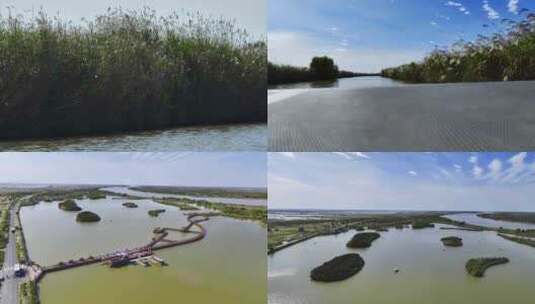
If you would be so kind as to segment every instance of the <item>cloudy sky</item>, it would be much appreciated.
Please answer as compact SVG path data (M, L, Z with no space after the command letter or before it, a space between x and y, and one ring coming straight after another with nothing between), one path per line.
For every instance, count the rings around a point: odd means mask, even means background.
M535 211L535 154L527 153L270 153L268 163L269 207L275 209L376 209L399 210L460 210L483 211Z
M61 0L0 0L0 13L6 13L6 7L10 6L18 13L28 13L33 10L37 11L42 6L49 15L57 15L57 13L64 18L78 22L83 17L90 19L96 15L104 13L108 7L139 8L146 6L156 10L159 15L167 15L174 11L179 12L183 10L191 12L201 12L203 15L222 16L227 19L235 19L239 26L246 29L258 38L265 37L266 25L266 0L150 0L99 0L83 1Z
M501 18L518 19L522 8L535 9L535 1L525 0L387 0L307 0L270 0L268 7L268 23L269 59L273 62L306 66L314 55L328 55L334 58L340 67L347 70L366 72L377 72L385 68L421 59L436 46L448 46L459 39L472 40L479 34L488 34L502 29Z
M266 153L207 153L197 152L195 153L0 153L0 183L80 184L113 184L146 185L210 186L255 187L266 187Z

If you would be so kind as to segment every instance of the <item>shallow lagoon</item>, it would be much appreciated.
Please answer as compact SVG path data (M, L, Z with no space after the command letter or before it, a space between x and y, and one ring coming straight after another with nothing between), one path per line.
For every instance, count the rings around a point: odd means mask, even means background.
M318 237L285 249L268 257L268 300L270 304L358 303L359 299L364 303L374 304L403 303L431 303L440 304L463 303L483 303L487 304L510 303L524 303L532 298L532 283L535 279L535 249L502 239L492 232L477 232L446 230L439 230L440 225L433 229L413 230L406 229L381 232L381 238L375 241L370 249L352 250L345 247L346 242L354 235L354 231L334 236ZM362 271L356 275L344 281L335 283L323 283L313 282L308 278L311 269L336 256L354 251L362 255L366 263ZM465 262L470 258L480 256L505 256L511 259L511 263L490 268L483 279L474 278L467 275L464 268ZM462 237L464 246L457 248L447 248L442 245L440 238L452 235ZM400 273L394 274L393 268L400 268Z
M265 303L266 291L265 228L256 223L220 217L215 217L202 224L208 231L206 238L193 244L157 251L156 254L168 262L170 266L131 266L118 269L111 269L103 265L94 265L47 275L40 283L41 300L43 304L92 303L169 303L179 301L194 301L198 303ZM160 205L148 200L136 200L139 208L129 209L120 205L127 200L107 198L100 200L77 200L82 208L98 213L103 218L100 223L80 224L75 222L75 214L57 209L57 203L41 203L35 206L21 208L21 218L31 259L42 265L48 265L62 260L111 251L122 248L143 245L149 241L154 227L160 226L181 227L187 223L183 213L174 207ZM150 217L146 211L154 208L162 208L168 210L156 218ZM175 233L174 239L181 237L181 233Z

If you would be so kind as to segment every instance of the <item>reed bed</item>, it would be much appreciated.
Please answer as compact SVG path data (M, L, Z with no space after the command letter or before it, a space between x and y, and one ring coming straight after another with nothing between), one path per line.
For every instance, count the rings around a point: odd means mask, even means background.
M267 53L266 42L261 39L254 39L244 30L237 28L234 22L221 19L207 18L197 13L175 13L161 18L149 7L138 11L113 8L94 19L75 24L57 17L51 17L41 10L34 18L10 14L0 17L0 138L50 137L154 129L188 125L251 122L265 122L267 115L266 95Z
M461 40L450 47L445 49L436 49L421 62L415 62L397 67L383 70L382 76L413 83L477 82L494 81L535 80L535 14L526 9L522 9L520 20L501 19L498 31L490 36L479 35L475 41L468 42Z

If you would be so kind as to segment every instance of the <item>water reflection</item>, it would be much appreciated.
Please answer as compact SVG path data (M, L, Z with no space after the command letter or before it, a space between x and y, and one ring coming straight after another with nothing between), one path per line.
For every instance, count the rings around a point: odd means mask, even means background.
M176 129L148 131L100 136L90 136L49 139L12 141L0 142L0 151L152 151L258 151L267 151L267 124L240 124L238 125L225 125L177 128Z

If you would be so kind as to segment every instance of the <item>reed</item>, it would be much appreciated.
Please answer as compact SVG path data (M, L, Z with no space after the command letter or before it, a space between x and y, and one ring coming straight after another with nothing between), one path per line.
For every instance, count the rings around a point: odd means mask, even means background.
M267 113L266 96L267 50L265 41L255 39L230 21L205 17L197 13L175 13L161 18L150 8L139 10L111 9L92 20L84 20L79 24L49 16L42 10L34 17L9 14L0 17L0 138L49 137L165 128L184 125L248 122L266 122Z

